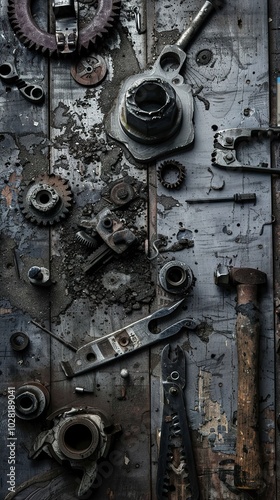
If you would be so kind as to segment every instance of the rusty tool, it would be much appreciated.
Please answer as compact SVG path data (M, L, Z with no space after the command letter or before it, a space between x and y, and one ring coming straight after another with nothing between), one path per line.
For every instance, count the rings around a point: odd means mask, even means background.
M162 381L164 393L164 400L161 429L159 459L157 475L157 499L170 498L168 494L172 494L172 498L190 499L195 500L199 498L199 492L198 481L192 448L190 433L187 418L183 391L185 386L186 376L186 358L183 350L180 346L176 346L175 353L171 353L171 347L169 343L162 351L161 365L162 369Z
M236 309L237 313L236 328L238 363L238 394L236 455L234 475L235 486L239 489L260 491L264 486L262 475L260 445L258 427L258 401L259 397L258 384L258 365L260 328L258 299L257 295L259 286L265 284L267 277L265 273L257 269L251 268L228 268L224 266L218 266L215 275L216 285L235 285L237 289L237 304Z

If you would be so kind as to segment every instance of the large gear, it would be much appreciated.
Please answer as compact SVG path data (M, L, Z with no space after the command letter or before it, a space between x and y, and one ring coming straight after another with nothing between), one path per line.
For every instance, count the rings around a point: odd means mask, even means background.
M22 183L19 193L18 198L19 205L25 217L32 222L44 226L52 225L63 219L68 215L72 202L72 193L68 181L54 174L44 174L35 178L28 182Z
M54 33L49 33L39 28L32 17L31 8L32 0L8 0L8 14L11 25L18 38L26 47L51 55L58 52L57 47L56 37ZM91 21L85 26L79 30L78 47L78 53L82 48L87 49L112 26L114 19L118 12L120 7L120 0L99 0L97 9Z

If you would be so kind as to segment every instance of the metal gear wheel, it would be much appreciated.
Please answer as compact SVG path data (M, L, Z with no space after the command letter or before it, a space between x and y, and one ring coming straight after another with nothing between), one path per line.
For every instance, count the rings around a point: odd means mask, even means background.
M26 47L51 55L58 52L57 49L56 37L54 33L49 33L39 28L32 17L31 8L32 0L8 0L8 14L11 25L15 33L19 39ZM120 6L120 0L99 0L97 9L91 21L85 26L79 30L78 49L78 53L83 48L88 49L90 45L94 44L97 38L102 36L112 26L114 19L118 13Z
M175 160L166 160L160 164L157 174L159 180L164 187L168 189L176 189L180 187L184 180L186 175L185 172L185 167L179 162Z
M19 205L25 217L32 222L44 226L52 225L63 219L67 216L71 206L73 196L68 181L54 174L44 174L35 178L28 182L23 183L20 188L18 199Z

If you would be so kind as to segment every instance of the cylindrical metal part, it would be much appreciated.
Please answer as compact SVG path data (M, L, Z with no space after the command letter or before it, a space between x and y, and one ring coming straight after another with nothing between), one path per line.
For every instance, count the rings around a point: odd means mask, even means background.
M183 32L176 44L180 49L184 50L193 37L196 32L197 32L209 15L214 8L213 2L206 0L204 4L192 21L188 28Z

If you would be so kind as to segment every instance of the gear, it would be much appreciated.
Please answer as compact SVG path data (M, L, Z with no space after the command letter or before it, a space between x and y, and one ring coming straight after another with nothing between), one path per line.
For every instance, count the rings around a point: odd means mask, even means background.
M51 55L58 52L56 38L55 34L44 31L38 27L33 18L31 12L31 8L32 0L8 0L8 14L11 26L21 42L27 47ZM78 49L78 53L83 48L88 49L90 45L94 44L97 38L102 36L112 26L114 19L118 12L120 7L120 0L99 0L97 9L91 21L85 26L79 30Z
M66 217L72 204L72 193L68 181L54 174L44 174L21 185L18 198L19 205L25 217L32 222L45 226L55 224Z
M164 187L168 189L176 189L180 187L184 180L186 175L185 172L185 167L179 162L175 160L167 160L160 164L157 174L159 180Z
M82 230L81 230L76 233L76 239L79 243L88 248L92 249L96 249L98 245L96 239L84 231Z

